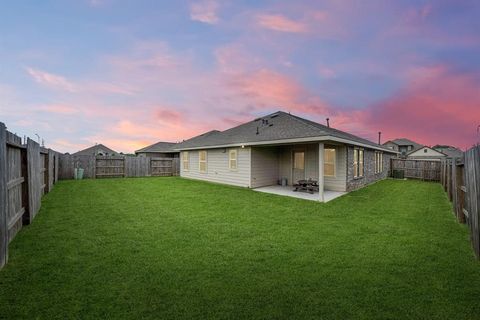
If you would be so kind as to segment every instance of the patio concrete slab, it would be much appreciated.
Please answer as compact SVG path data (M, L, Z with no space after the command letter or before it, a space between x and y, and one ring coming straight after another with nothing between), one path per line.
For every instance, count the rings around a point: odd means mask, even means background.
M293 191L294 188L290 186L285 187L278 185L269 186L252 189L255 191L273 194L292 197L306 200L317 201L319 197L318 192L312 194L304 192L297 192ZM325 190L324 193L324 202L330 201L347 193L348 192L339 192L335 191Z

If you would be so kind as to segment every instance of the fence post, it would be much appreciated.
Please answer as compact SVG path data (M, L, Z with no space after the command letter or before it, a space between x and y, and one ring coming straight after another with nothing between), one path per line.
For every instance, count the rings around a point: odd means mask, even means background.
M453 212L456 217L457 217L457 209L456 209L458 204L457 199L457 183L456 179L457 177L457 173L456 158L454 158L452 159L451 170L451 175L452 185L451 189L452 197L452 202Z
M474 246L477 257L480 258L480 202L480 146L477 145L476 147L472 148L472 173L473 182L472 191L471 199L473 206L470 214L474 217L472 229L473 233L474 240Z
M41 201L41 190L42 184L40 178L41 178L40 165L40 148L39 144L29 138L28 137L27 142L26 162L28 175L28 197L29 209L24 216L23 224L30 224L33 220L39 209Z
M0 122L0 269L7 263L8 257L8 237L7 214L7 167L6 158L7 154L6 135L6 128L4 124Z
M465 207L465 194L466 190L465 185L465 180L464 176L465 168L465 163L458 168L457 169L457 191L458 189L457 198L458 203L457 210L457 215L459 223L465 224L465 216L463 210Z

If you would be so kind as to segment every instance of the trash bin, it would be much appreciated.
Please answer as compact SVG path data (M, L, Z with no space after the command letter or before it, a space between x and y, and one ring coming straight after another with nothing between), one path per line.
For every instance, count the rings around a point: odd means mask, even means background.
M281 186L286 187L288 185L288 181L287 178L283 177L281 180Z
M83 179L84 169L82 168L75 168L74 173L74 178L75 180L79 180Z

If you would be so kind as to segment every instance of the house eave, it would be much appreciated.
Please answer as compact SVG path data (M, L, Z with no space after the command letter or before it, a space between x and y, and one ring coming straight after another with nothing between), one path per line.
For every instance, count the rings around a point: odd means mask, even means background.
M399 152L389 149L384 148L380 146L374 146L358 142L353 140L341 138L336 137L328 135L329 136L311 137L299 138L274 140L254 142L237 143L229 144L206 146L202 146L181 148L173 149L180 151L196 150L213 149L221 148L244 147L261 146L274 145L278 145L294 143L316 142L329 141L333 141L353 145L367 148L391 153L395 154L399 154Z

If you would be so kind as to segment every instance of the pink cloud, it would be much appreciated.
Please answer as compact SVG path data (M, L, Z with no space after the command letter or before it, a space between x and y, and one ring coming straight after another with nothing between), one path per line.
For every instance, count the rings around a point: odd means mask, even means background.
M229 75L227 82L232 95L243 100L245 106L255 106L256 109L265 109L270 110L273 108L280 108L289 111L295 111L311 113L321 113L327 110L327 105L317 96L309 92L299 83L290 77L280 73L267 69L261 69L256 71L242 74Z
M428 68L416 68L411 71L409 84L401 91L389 98L374 105L365 112L363 121L367 126L381 129L384 133L386 139L408 136L421 143L431 145L439 143L448 144L465 148L476 142L476 129L480 115L480 93L478 80L472 76L456 73L445 66L436 66Z
M256 21L259 26L272 30L281 32L294 33L304 33L308 31L308 26L304 23L293 20L279 14L261 14L256 17Z
M79 90L78 89L75 84L74 84L69 81L64 77L43 71L38 69L27 67L26 70L34 80L38 83L49 87L54 89L71 92L75 92Z
M209 24L216 24L219 20L217 13L219 5L216 1L212 0L208 0L204 1L199 1L195 2L190 5L190 16L191 20L197 21Z
M126 95L131 95L135 92L134 88L109 82L89 81L82 82L69 80L62 76L54 74L41 70L27 67L26 69L30 76L38 83L45 86L59 91L63 91L71 93L106 93Z
M172 108L173 109L160 109L156 111L156 115L158 120L162 122L171 124L176 125L180 124L183 120L184 118L183 114L177 111Z

